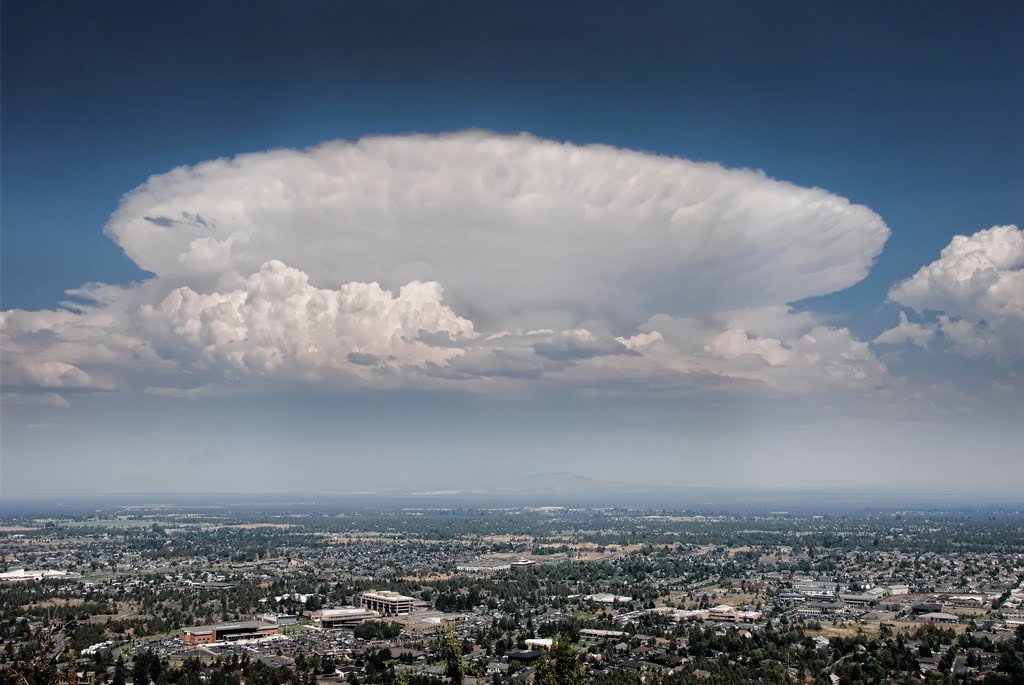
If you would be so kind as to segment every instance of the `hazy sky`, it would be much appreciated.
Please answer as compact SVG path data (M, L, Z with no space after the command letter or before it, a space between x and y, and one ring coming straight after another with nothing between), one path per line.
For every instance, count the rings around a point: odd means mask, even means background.
M2 6L2 495L54 492L271 491L532 487L554 472L625 484L860 488L1006 494L1024 491L1024 80L1024 5L1018 2L697 3L223 2L4 2Z

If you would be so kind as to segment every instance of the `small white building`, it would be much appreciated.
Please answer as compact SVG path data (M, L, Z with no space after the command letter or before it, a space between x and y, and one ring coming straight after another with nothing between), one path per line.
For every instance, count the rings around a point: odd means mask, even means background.
M94 656L100 653L104 653L109 652L113 645L113 641L106 641L94 644L83 649L80 652L82 656Z
M533 638L531 639L526 639L525 642L527 650L540 649L550 649L553 645L553 638Z
M627 596L619 596L609 593L598 593L585 596L585 600L591 601L603 604L626 603L631 601L633 597Z

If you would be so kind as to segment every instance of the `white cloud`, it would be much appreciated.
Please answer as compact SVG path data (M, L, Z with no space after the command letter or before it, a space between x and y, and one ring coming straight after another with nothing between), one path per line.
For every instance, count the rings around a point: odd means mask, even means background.
M28 359L5 359L3 366L3 380L5 386L38 388L43 389L108 389L107 385L99 382L87 373L72 364L61 361L51 361Z
M1024 351L1024 232L1012 225L992 227L969 236L956 236L942 251L939 259L920 269L910 278L896 285L889 294L891 300L920 312L937 312L942 314L939 321L940 329L956 350L967 356L991 356L1004 359L1020 356Z
M765 338L751 337L746 330L735 328L731 328L713 336L705 346L705 350L714 358L732 360L749 355L757 358L773 366L784 365L791 357L791 351L783 345L781 341L773 338Z
M867 343L857 340L847 329L825 326L806 312L790 312L773 307L764 309L722 313L707 321L659 316L651 319L644 327L651 330L647 355L662 359L662 365L684 372L706 374L759 384L778 392L802 394L823 390L838 390L846 392L870 392L892 381L886 368L873 354Z
M952 319L946 315L939 315L939 328L956 352L966 357L978 358L985 357L998 357L1002 355L1002 342L999 336L986 326L966 318ZM1008 348L1008 352L1021 351Z
M0 312L0 346L3 350L2 381L4 387L37 392L43 390L112 390L117 388L117 378L137 372L140 368L169 369L174 365L158 358L146 342L133 331L125 308L139 293L129 290L123 300L91 305L78 304L76 309L32 311L12 310Z
M202 295L187 287L176 288L156 305L144 305L140 310L141 329L148 340L161 346L166 356L191 358L194 363L261 375L284 373L289 376L318 375L321 370L346 368L352 355L371 356L386 364L405 365L442 364L462 352L456 348L430 345L419 338L423 335L443 335L454 341L476 337L472 323L454 314L443 302L439 284L414 282L403 286L396 297L375 283L348 283L335 290L312 287L305 273L274 260L246 279L243 289Z
M935 334L934 327L924 324L910 322L905 312L899 311L899 322L896 326L881 333L875 338L874 343L879 344L890 344L911 343L924 349Z
M508 393L516 389L512 381L527 381L545 388L561 387L604 394L640 393L677 395L705 391L729 390L768 396L838 393L848 396L867 396L897 383L865 342L857 340L847 329L828 327L806 312L793 312L784 307L721 313L707 319L658 315L645 322L634 335L614 338L578 330L558 332L542 330L483 337L467 347L465 354L431 375L445 379L489 379L490 385ZM540 340L558 351L554 354L535 354Z
M332 142L307 150L281 150L207 162L156 176L126 196L106 230L141 267L171 281L236 284L268 261L279 260L303 271L320 287L336 287L348 281L377 282L392 290L411 281L440 282L457 306L477 317L502 318L520 313L569 312L573 316L633 318L635 310L676 314L783 303L843 289L864 278L890 231L874 212L829 193L773 180L760 173L600 146L578 146L530 137L471 132L439 136L374 137L355 142Z
M439 136L381 137L211 161L153 177L126 196L105 230L153 279L129 286L90 284L68 293L77 301L56 312L4 311L0 324L16 380L31 388L135 386L155 395L200 396L214 392L215 384L254 378L329 384L449 386L488 391L538 381L585 387L607 383L750 383L801 394L823 388L867 388L886 379L886 369L846 330L827 327L810 314L791 312L786 303L846 288L865 276L890 232L875 212L824 191L772 180L762 173L599 146L583 147L534 138L471 132Z

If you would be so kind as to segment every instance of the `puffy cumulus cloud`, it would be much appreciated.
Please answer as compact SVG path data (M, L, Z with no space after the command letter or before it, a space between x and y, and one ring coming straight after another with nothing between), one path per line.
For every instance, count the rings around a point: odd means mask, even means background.
M920 269L908 279L896 285L889 293L890 300L920 312L939 312L939 329L957 351L968 356L991 356L1004 359L1021 356L1024 351L1024 232L1012 225L992 227L969 236L957 236L941 251L939 259Z
M896 326L881 333L873 341L877 344L890 344L911 343L922 348L926 347L928 342L933 338L935 331L933 326L909 321L905 312L901 311L899 315L899 322Z
M727 360L733 360L744 357L753 357L761 360L771 366L781 366L791 359L792 353L779 339L752 337L745 329L731 328L713 336L705 345L705 349L715 358Z
M570 388L593 394L638 393L677 396L705 392L738 392L766 397L836 394L859 398L897 389L899 382L873 353L868 344L855 338L847 329L828 327L810 313L792 311L785 305L718 313L708 318L653 316L632 335L615 337L586 330L544 330L520 331L482 337L466 347L466 353L446 366L431 369L430 376L447 380L488 380L489 387L508 392L518 389L514 381L527 381L545 388Z
M462 351L426 343L419 337L443 335L452 342L475 337L472 323L458 316L443 302L439 284L414 282L403 286L396 296L374 283L347 283L337 289L323 289L312 286L306 273L272 260L246 279L241 289L203 294L186 287L175 288L157 305L145 305L139 310L140 331L164 355L234 371L262 375L317 376L325 370L367 365L367 359L395 365L442 364Z
M952 346L955 351L964 356L977 358L986 357L1000 358L1012 354L1020 354L1019 342L1015 350L1012 339L1004 350L1003 339L982 322L977 322L967 318L953 319L946 315L939 315L938 324L939 329Z
M3 359L0 365L0 377L3 387L26 397L25 393L40 393L46 404L59 405L64 401L56 402L57 393L67 391L111 390L114 386L111 375L105 368L107 362L112 362L111 349L123 341L124 335L114 331L109 338L109 346L102 344L102 331L86 322L84 316L68 310L31 312L19 310L0 311L0 346L3 350ZM90 371L83 370L83 361L95 363ZM29 403L23 398L19 403Z
M471 132L447 135L386 137L327 143L308 150L281 150L207 162L158 175L126 195L105 230L152 279L125 287L91 283L71 292L64 309L42 312L4 311L0 327L12 364L4 375L28 393L133 386L155 396L202 397L247 380L388 386L455 387L480 392L513 390L543 382L578 388L762 387L799 394L825 388L864 389L886 382L887 374L867 345L807 314L791 311L785 303L845 288L864 277L890 233L877 214L835 195L770 179L760 173L600 146L579 146L534 138Z
M863 393L870 393L893 382L885 365L875 357L868 344L855 338L848 329L825 326L808 312L793 312L784 307L773 306L722 313L706 320L661 316L654 317L644 325L646 332L619 340L630 349L641 353L645 359L653 360L660 366L684 373L708 375L751 383L775 392L803 394L823 390Z

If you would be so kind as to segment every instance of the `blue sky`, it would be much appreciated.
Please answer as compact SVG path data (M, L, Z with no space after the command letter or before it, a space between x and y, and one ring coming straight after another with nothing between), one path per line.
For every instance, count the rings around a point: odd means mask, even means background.
M53 310L70 290L91 282L125 285L151 278L104 230L124 195L156 173L239 154L384 135L485 130L585 145L595 144L764 171L770 178L824 191L871 209L891 231L883 245L865 244L856 255L871 270L834 291L809 285L790 304L832 329L846 328L884 367L886 400L901 408L874 416L859 404L872 401L806 380L761 376L729 347L742 369L675 359L673 368L699 368L711 377L771 387L773 408L742 390L726 390L721 412L701 424L724 428L711 447L693 430L679 434L680 414L712 397L708 384L662 392L632 367L603 377L601 399L574 391L583 372L564 368L540 391L517 387L468 404L462 391L388 381L382 388L318 382L321 366L284 379L215 369L132 329L133 339L198 387L219 387L210 397L155 397L157 363L127 372L91 358L96 372L68 356L71 342L45 350L24 336L45 327L20 323L5 348L5 389L4 491L105 487L102 478L40 484L29 463L67 464L71 445L91 445L88 460L146 465L142 436L159 424L187 427L162 438L172 451L218 452L219 474L237 467L238 407L245 407L321 468L351 474L360 456L380 445L424 480L450 449L452 467L478 468L490 448L506 459L574 443L586 459L558 457L573 468L615 463L624 449L665 453L665 444L694 443L687 457L650 458L650 481L715 475L699 463L705 453L776 453L781 434L858 435L860 429L836 430L836 422L866 421L882 434L917 435L891 415L960 426L991 451L991 471L971 487L1006 482L1021 413L1021 324L1013 310L1020 264L1011 261L994 266L1003 280L994 293L960 292L925 276L892 303L889 290L936 260L954 237L1021 223L1024 207L1024 62L1019 49L1024 10L1019 3L650 3L639 9L634 3L253 3L9 2L3 7L2 232L2 310ZM401 438L383 421L366 419L340 430L359 444L339 456L323 447L335 434L287 430L325 406L387 415L393 405L416 417ZM429 267L460 315L486 335L510 328L512 303L494 310L440 266ZM594 350L656 328L625 329L616 317L557 321L566 331L584 329ZM811 323L774 334L745 329L759 355L770 347L789 359ZM872 341L896 324L901 310L932 332L925 346ZM29 364L70 364L98 382L43 379ZM802 422L795 407L816 403L817 392L828 392L831 415ZM736 322L720 311L716 325L702 328L704 355ZM1009 230L977 239L978 250L1014 250L1016 233ZM932 455L940 433L928 430L911 467L956 455ZM627 429L610 442L601 432L609 412L624 412ZM823 478L857 485L877 482L826 465ZM871 450L883 465L888 444L857 445L852 437L844 444L852 454ZM341 287L311 266L284 261L309 273L315 287ZM397 271L358 275L397 290ZM186 283L201 294L229 287L206 280ZM274 489L271 467L265 476L239 487ZM809 449L793 461L793 475L820 454ZM694 313L651 309L636 318ZM505 437L496 449L482 425ZM298 477L287 486L300 489L318 482ZM556 343L517 342L537 351ZM958 335L940 317L965 324ZM168 488L188 487L188 479L170 479ZM748 430L743 441L731 442L737 427ZM577 309L593 314L593 303L579 301ZM943 398L922 396L943 385ZM469 251L462 261L491 258ZM936 477L932 487L956 484ZM117 489L138 487L129 477Z

